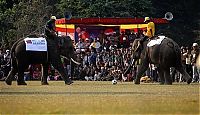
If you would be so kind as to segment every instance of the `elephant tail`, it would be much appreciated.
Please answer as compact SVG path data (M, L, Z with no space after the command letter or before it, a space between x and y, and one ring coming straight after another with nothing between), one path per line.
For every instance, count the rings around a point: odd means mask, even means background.
M15 52L16 47L20 41L21 41L25 38L20 38L22 39L17 40L13 45L11 48L11 57L10 62L11 60L11 66L15 69L17 69L17 64Z
M175 65L182 65L181 58L182 58L181 54L181 50L179 46L175 41L174 43L174 51L175 53L177 58L176 59L177 64Z

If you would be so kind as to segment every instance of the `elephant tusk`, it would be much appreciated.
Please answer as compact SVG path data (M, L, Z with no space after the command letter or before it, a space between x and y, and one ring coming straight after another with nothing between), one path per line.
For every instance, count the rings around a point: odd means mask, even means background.
M73 62L78 65L82 64L76 61L72 58L71 57L72 62ZM60 55L61 57L65 59L70 60L70 59L62 55Z
M61 57L65 59L70 60L70 59L62 55L60 55Z
M78 65L82 64L76 61L72 58L71 57L72 62L73 62Z

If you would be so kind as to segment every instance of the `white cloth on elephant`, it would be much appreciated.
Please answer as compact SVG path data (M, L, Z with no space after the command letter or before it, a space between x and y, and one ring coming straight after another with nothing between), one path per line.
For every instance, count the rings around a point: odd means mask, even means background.
M154 39L150 41L147 45L149 47L153 46L157 44L161 44L162 40L166 37L164 36L158 36L158 39Z
M24 41L26 45L26 51L47 51L47 42L45 38L41 37L37 38L25 38Z

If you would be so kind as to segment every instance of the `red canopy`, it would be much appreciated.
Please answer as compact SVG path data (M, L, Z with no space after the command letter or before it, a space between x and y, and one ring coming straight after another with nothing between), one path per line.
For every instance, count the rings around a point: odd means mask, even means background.
M114 24L112 25L128 24L143 24L144 22L144 18L73 18L69 20L67 20L64 18L60 19L58 19L56 20L56 24L99 24L110 25ZM162 24L167 23L169 22L165 19L161 18L151 18L152 21L157 24Z

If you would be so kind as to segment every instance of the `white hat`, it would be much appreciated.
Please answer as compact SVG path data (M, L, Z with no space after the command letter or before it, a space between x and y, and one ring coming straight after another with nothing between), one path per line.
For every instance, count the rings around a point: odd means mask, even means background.
M59 30L58 32L58 36L61 37L62 35L62 34Z
M145 22L148 20L150 20L150 18L149 17L145 17L144 23Z
M51 16L51 20L52 19L56 20L56 16Z
M193 46L198 46L198 44L197 43L193 43Z

